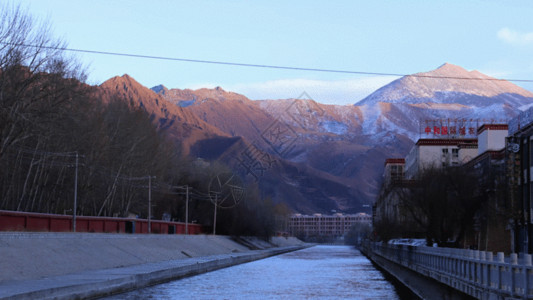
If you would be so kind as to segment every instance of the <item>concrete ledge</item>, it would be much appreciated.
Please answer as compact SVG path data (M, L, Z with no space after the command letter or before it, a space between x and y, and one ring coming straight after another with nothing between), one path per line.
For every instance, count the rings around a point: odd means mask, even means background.
M79 273L31 280L4 282L0 283L0 299L81 299L99 297L115 294L181 278L211 271L260 259L309 247L308 245L300 245L252 251L244 253L225 254L144 264L127 267L88 271Z

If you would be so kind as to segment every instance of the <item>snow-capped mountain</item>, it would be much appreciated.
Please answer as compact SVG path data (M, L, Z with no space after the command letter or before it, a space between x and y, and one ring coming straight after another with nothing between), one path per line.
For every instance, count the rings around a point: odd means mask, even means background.
M362 132L372 133L378 130L387 130L407 135L414 141L419 135L420 121L436 119L478 119L482 122L504 122L512 118L533 103L533 93L505 80L500 80L483 74L477 71L468 71L458 66L447 63L433 71L405 76L379 89L354 105L360 107L367 112Z
M457 65L446 63L432 71L405 76L386 85L357 103L355 105L361 105L380 102L410 104L430 103L447 104L460 104L478 107L484 107L495 103L506 104L516 107L530 102L533 97L533 93L519 87L511 82L494 78L476 71L468 71Z
M162 85L151 89L181 109L192 113L199 119L223 132L225 136L242 138L244 147L251 144L279 160L280 165L269 170L270 175L265 175L259 183L264 190L276 200L288 202L293 209L302 212L328 212L332 209L344 212L368 211L365 205L372 203L378 191L385 158L405 156L413 144L421 135L421 124L424 120L445 119L478 119L482 122L503 122L515 116L523 109L533 105L533 94L509 82L495 79L476 71L469 71L451 64L444 64L436 70L405 76L379 89L354 105L325 105L309 99L291 99L251 101L243 95L225 91L221 88L192 90L168 89ZM264 138L275 125L288 147L284 152L272 147L272 142ZM205 145L214 144L206 141Z

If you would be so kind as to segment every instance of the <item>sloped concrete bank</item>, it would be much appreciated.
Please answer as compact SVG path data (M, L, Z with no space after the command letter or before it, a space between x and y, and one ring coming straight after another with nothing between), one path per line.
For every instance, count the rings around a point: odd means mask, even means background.
M66 234L2 233L0 239L0 299L77 299L94 298L126 291L206 272L305 248L310 246L294 238L273 238L269 243L251 238L246 238L246 244L252 244L257 250L253 250L225 236L172 236L97 234Z

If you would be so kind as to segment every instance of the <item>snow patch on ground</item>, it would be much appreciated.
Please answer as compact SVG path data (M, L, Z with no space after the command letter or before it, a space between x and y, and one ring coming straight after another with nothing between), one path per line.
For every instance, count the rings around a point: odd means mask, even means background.
M519 107L517 108L521 111L525 111L532 107L533 107L533 103L529 103L531 104L527 104Z
M342 123L334 121L325 121L320 124L323 130L327 131L325 132L333 133L338 135L342 135L346 133L348 128L348 126Z
M196 100L194 99L192 100L184 101L179 101L178 104L180 107L187 107L195 103Z
M363 134L366 135L372 135L378 132L378 119L380 118L381 114L381 110L379 106L380 105L370 105L367 104L360 106L360 108L363 114L363 122L362 126L363 128Z

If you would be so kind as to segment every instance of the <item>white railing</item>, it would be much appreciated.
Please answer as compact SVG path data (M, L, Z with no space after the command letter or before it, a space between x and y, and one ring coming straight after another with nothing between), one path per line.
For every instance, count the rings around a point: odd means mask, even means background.
M479 299L502 299L510 297L521 299L533 299L533 277L532 254L512 254L506 257L503 252L498 252L495 257L491 252L462 249L427 247L420 247L404 245L392 245L370 242L363 245L364 251L374 255L380 256L447 285Z

